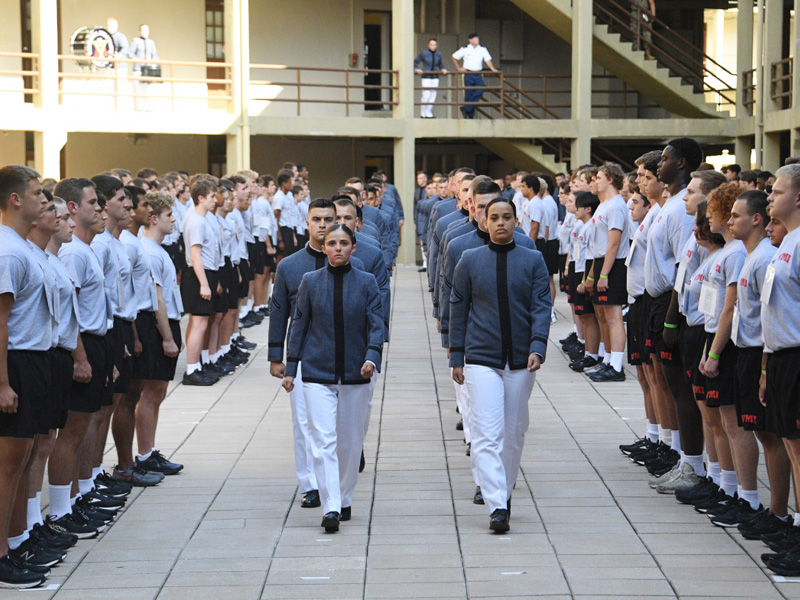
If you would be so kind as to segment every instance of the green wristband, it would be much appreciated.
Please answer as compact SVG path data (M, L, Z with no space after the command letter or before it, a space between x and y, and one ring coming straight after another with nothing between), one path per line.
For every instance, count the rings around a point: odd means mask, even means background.
M591 282L595 282L595 279L589 276L588 277L587 275L586 280Z
M761 370L761 374L764 375L768 374L767 373L766 370Z
M664 328L671 329L677 329L678 327L678 325L674 324L664 323Z
M715 360L719 360L720 358L720 356L713 353L709 351L708 353L708 357Z
M599 279L608 279L608 275L604 275L602 273L599 277L601 278Z

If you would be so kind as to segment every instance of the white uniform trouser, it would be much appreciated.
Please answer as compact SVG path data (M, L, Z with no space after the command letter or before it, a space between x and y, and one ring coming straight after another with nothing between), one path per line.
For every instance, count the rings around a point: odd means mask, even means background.
M439 78L422 78L421 80L423 89L421 97L421 117L433 117L432 109L437 95L437 89L439 85Z
M304 493L318 488L314 470L312 449L302 377L302 363L299 363L293 389L290 393L290 401L292 416L296 473L300 492Z
M490 514L497 509L505 509L512 493L519 469L525 434L529 425L528 401L535 382L535 374L524 369L510 370L507 365L503 370L477 365L466 365L464 370L465 380L470 400L470 421L472 438L471 459L477 474L486 508Z
M454 382L457 403L462 420L464 437L465 443L470 444L472 440L470 424L470 404L469 391L466 384L460 385ZM475 462L471 460L471 468L474 481L477 486L481 486L478 479L478 473Z
M368 407L364 424L364 439L367 436L369 427L374 398L374 391L376 386L377 374L373 374L368 385L369 389L369 398Z
M307 382L303 384L310 429L315 472L324 514L332 511L341 512L341 508L351 506L353 495L357 481L360 458L366 428L365 423L369 409L370 388L369 384L357 385L327 385Z

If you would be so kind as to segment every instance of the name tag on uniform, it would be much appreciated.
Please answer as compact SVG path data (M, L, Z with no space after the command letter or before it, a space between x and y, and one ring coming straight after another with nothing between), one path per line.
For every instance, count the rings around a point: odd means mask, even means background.
M624 263L626 267L629 267L631 263L634 252L637 246L637 242L635 239L631 245L628 255Z
M157 286L154 280L151 277L151 282L150 291L152 306L152 310L155 311L158 309L158 301Z
M680 263L675 282L674 289L678 294L682 293L686 276L687 266L687 261L683 258Z
M125 291L124 284L121 276L118 276L117 279L118 306L119 310L122 311L126 304Z
M45 276L44 287L45 297L49 313L57 323L61 321L58 316L59 303L57 297L58 293Z
M580 242L578 241L574 241L572 247L572 260L577 260L580 255Z
M177 307L179 315L183 313L184 308L183 306L182 299L179 288L177 286L173 288L174 294L175 303Z
M702 285L699 301L699 311L704 315L712 317L716 315L719 292L718 288L713 283L705 281Z
M734 310L732 324L731 337L731 341L735 344L733 345L738 345L738 337L740 317L738 306L734 306Z
M775 269L773 265L769 265L767 269L764 280L761 294L760 299L763 304L769 304L772 292L774 282L775 274Z

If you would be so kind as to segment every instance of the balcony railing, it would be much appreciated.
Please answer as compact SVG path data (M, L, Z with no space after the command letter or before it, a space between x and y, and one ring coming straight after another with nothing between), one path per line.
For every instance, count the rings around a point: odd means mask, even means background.
M0 52L0 106L7 106L17 104L32 103L40 91L39 55L25 52Z
M745 109L747 116L753 116L755 107L756 81L756 69L752 69L741 72L741 83L742 103Z
M478 113L487 118L518 119L558 119L570 117L571 101L570 75L514 75L488 71L483 73L486 85L482 87L464 86L461 73L439 74L441 84L436 89L439 94L433 106L446 107L446 117L456 118L460 106L475 106ZM639 117L641 109L659 108L657 104L648 101L641 102L637 91L612 75L599 74L593 76L592 108L597 115L625 118ZM464 102L464 92L471 89L481 89L485 98L478 102ZM418 80L415 90L417 100L414 106L421 106L420 93L425 89Z
M386 111L397 105L398 77L395 70L317 68L264 64L251 64L250 100L258 102L294 104L297 117L301 116L303 107L314 105L337 106L341 108L322 112L327 116L335 116L341 112L345 116L350 116L352 107L358 107L364 111Z
M792 80L793 60L791 56L771 64L770 72L771 79L770 84L770 95L772 99L778 103L782 109L790 108L792 103Z
M59 104L73 108L96 110L140 110L164 112L180 112L188 110L228 109L233 97L232 63L154 60L148 59L146 65L161 66L161 77L143 76L134 67L143 63L143 59L115 59L110 67L97 69L83 66L90 58L71 55L59 55ZM208 78L208 69L224 69L225 76L221 78Z

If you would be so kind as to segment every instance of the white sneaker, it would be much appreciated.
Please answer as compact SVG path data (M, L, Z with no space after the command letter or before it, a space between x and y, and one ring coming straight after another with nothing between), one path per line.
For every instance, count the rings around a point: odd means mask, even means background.
M665 494L674 494L676 491L689 489L697 485L703 478L698 476L692 467L688 463L684 463L681 467L680 472L672 481L666 482L662 485L659 485L655 488L658 493Z
M649 486L655 489L657 486L665 484L671 481L680 475L680 468L681 466L679 462L668 472L660 476L650 478L648 482Z

